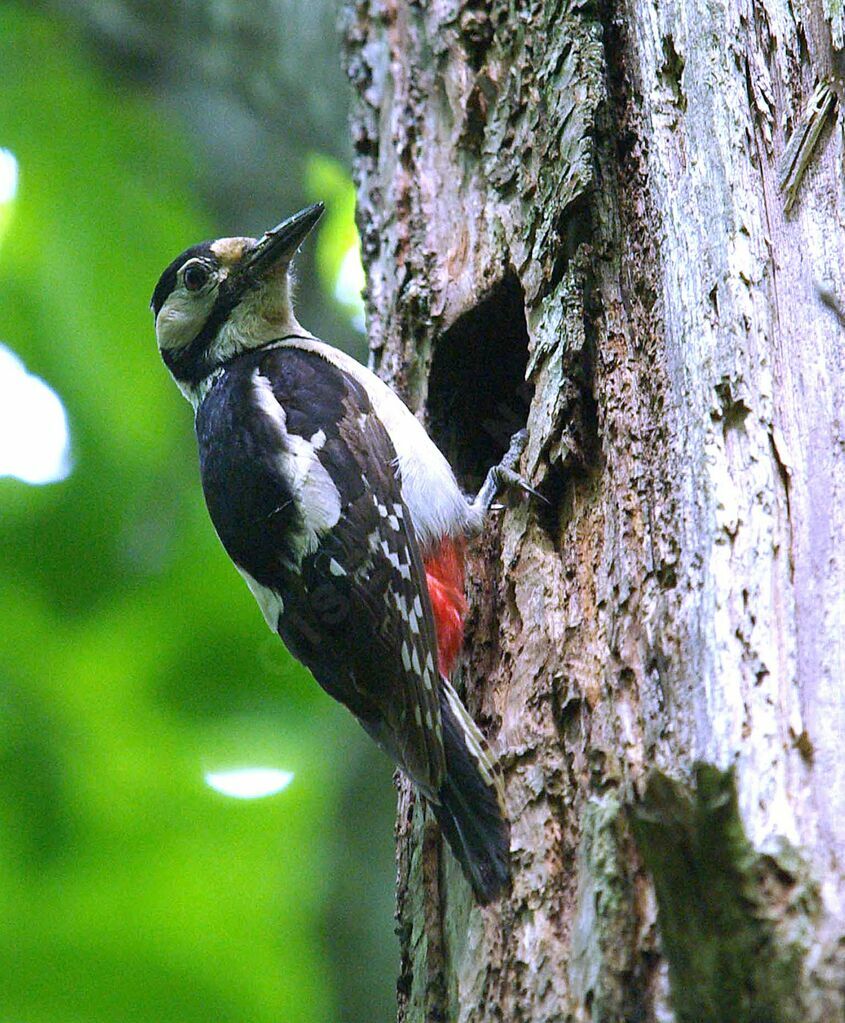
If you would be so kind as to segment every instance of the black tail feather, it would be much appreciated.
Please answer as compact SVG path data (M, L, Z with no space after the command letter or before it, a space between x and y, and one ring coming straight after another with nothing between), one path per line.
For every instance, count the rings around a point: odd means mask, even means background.
M449 683L444 681L441 693L441 715L446 766L446 778L438 793L439 802L432 805L435 816L453 853L458 860L480 903L487 904L503 893L510 881L509 851L510 829L502 807L501 785L494 760L483 738Z

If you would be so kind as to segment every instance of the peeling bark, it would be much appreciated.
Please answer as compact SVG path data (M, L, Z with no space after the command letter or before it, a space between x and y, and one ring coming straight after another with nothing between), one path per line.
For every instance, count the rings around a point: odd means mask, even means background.
M432 837L408 787L400 786L398 921L402 946L399 1020L832 1020L845 1013L845 596L845 365L841 325L816 296L819 281L834 308L845 293L841 4L753 0L656 5L637 0L620 3L359 0L346 8L348 67L356 92L353 126L373 362L426 421L468 486L501 454L511 428L527 418L531 436L522 467L552 508L518 502L502 513L472 553L470 622L461 678L468 705L503 759L512 824L513 893L499 905L478 909L447 852L432 866Z

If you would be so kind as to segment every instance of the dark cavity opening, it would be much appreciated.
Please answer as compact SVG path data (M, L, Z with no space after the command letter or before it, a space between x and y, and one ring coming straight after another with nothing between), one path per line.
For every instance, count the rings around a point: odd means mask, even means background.
M528 337L522 287L514 274L509 273L473 308L458 318L435 344L429 380L428 423L431 435L451 463L462 486L469 491L479 488L488 469L499 461L507 450L511 436L525 425L533 389L524 379L528 358Z

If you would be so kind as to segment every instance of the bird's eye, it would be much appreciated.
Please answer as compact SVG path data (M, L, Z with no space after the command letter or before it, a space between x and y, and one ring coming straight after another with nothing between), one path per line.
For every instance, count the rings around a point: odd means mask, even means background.
M184 284L186 289L193 292L200 290L207 282L209 275L208 269L200 263L191 263L185 269L183 275Z

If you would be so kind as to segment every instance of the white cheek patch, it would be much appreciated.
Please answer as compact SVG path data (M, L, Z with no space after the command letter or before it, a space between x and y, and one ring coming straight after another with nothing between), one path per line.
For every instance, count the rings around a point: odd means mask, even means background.
M158 344L161 350L170 351L184 347L189 344L198 334L208 317L214 304L217 289L213 288L206 293L198 294L189 294L180 286L172 292L159 312L155 325Z

